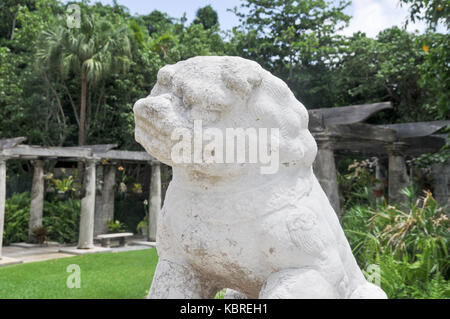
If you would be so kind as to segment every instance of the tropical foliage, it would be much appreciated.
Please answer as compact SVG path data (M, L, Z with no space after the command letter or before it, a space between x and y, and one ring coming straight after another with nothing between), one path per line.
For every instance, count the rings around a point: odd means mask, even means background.
M217 12L209 5L198 9L195 18L190 24L185 16L175 18L157 10L144 15L132 15L127 8L113 1L113 5L93 4L88 0L77 2L53 0L1 0L0 5L0 138L26 136L29 144L48 146L73 146L87 144L118 144L120 149L141 150L134 138L134 119L132 108L135 101L149 94L156 81L157 72L162 66L200 55L235 55L254 60L286 82L300 101L308 108L335 107L391 100L394 107L371 118L370 123L379 124L449 119L450 113L450 61L449 34L437 32L449 26L449 2L445 0L397 0L400 4L410 6L410 22L423 21L429 26L424 34L408 32L403 26L384 29L374 38L360 32L345 37L339 31L348 24L350 16L345 13L350 1L306 0L242 0L239 8L231 9L241 21L240 25L230 30L221 29ZM343 199L343 225L359 264L364 269L373 263L381 267L381 285L391 298L449 298L449 264L448 259L449 221L444 211L427 191L417 196L423 186L409 189L410 202L408 207L392 207L383 202L384 191L374 176L372 160L345 158L340 162L338 178ZM81 184L75 175L49 179L42 226L38 238L73 244L78 238ZM114 219L109 225L112 232L128 230L146 233L148 226L147 190L138 166L135 171L120 165ZM28 240L29 193L11 195L6 204L4 244ZM410 162L425 169L432 163L449 163L449 144L436 154L424 154ZM80 6L80 26L68 26L69 4ZM9 165L8 175L26 174L25 165Z
M38 230L42 233L44 229L46 239L62 243L76 243L78 240L79 225L80 207L80 200L69 199L64 201L59 200L51 201L45 201L44 205L43 220L43 229ZM6 201L5 213L4 244L7 245L11 243L24 242L28 241L28 227L30 211L30 197L29 193L23 193L21 194L15 194Z
M450 262L448 249L450 237L450 221L442 208L437 203L429 192L425 192L422 196L414 201L406 211L386 204L367 206L356 205L346 211L343 220L343 226L358 262L362 269L366 269L369 265L374 264L380 267L381 286L387 293L390 298L450 298L450 286L448 282L450 275Z
M250 0L242 1L242 7L233 9L241 21L241 25L230 31L220 30L217 13L211 6L200 8L194 21L188 24L185 17L171 17L158 10L142 16L131 15L127 8L116 4L110 5L79 3L81 16L80 28L69 28L67 24L67 5L55 0L2 1L0 28L0 137L27 136L30 143L45 145L64 145L118 143L123 149L139 149L133 138L132 102L149 93L156 80L157 70L164 65L199 55L236 55L256 60L269 70L286 81L300 100L309 108L328 107L391 100L395 110L385 112L372 120L378 123L415 121L448 118L449 79L448 34L441 34L431 29L424 35L409 33L403 29L395 28L384 30L374 39L360 33L347 37L337 34L351 18L342 11L348 6L348 1L305 0ZM446 1L436 0L401 0L405 3L415 3L411 10L412 17L433 21L437 19L445 24ZM414 6L424 7L437 14L434 19L431 15L418 16Z

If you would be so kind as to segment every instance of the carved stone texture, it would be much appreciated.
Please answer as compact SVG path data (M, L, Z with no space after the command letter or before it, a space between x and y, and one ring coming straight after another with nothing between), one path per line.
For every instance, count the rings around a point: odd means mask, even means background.
M150 242L156 242L157 228L157 223L159 218L161 207L161 169L159 163L156 163L151 166L152 173L151 178L150 188L149 209L149 228L148 226L149 232L148 236Z
M386 294L377 286L367 282L356 262L334 210L313 173L312 166L318 148L308 129L308 112L294 96L285 83L260 67L257 63L237 57L196 57L159 70L157 83L149 96L136 102L134 109L136 124L135 138L155 158L173 167L173 175L158 222L157 245L159 260L148 298L211 298L221 289L228 288L253 298L386 298ZM171 152L179 140L170 138L175 129L183 128L192 133L196 120L202 120L203 127L224 130L228 128L279 128L279 169L273 174L262 174L260 168L265 165L261 160L256 163L221 163L217 161L184 162L174 161Z
M96 186L96 160L88 159L85 172L85 194L81 201L80 227L78 249L90 249L94 248L94 242L93 244L94 234L94 220L95 208Z
M34 239L33 234L34 229L42 226L43 211L44 199L44 162L41 160L31 161L34 169L32 184L30 209L29 228L28 238L31 243Z

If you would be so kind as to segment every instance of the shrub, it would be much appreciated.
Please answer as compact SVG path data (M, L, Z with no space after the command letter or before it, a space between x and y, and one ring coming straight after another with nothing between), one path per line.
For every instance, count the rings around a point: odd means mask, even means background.
M109 222L108 223L108 229L110 233L117 233L126 232L126 227L124 224L117 220L116 221L112 220Z
M337 177L344 210L357 205L365 205L370 204L375 195L374 187L379 181L375 179L374 172L374 162L369 160L363 160L359 161L355 160L346 167L341 169L342 173L339 170ZM340 162L340 166L344 165L347 166L348 160ZM378 197L384 195L378 193Z
M43 224L47 234L47 238L62 243L73 243L78 240L80 208L80 200L69 199L64 201L44 201ZM3 241L5 245L17 242L24 242L28 240L28 229L30 209L30 197L29 193L24 193L20 194L15 194L6 201L5 210L5 220Z
M6 201L5 206L4 235L3 233L3 244L6 245L17 242L24 242L28 240L28 229L30 209L30 194L26 192L19 194L15 193Z
M74 199L68 199L64 201L59 201L57 200L44 203L44 214L43 223L47 230L50 239L62 243L74 243L78 241L80 213L81 209L81 201Z
M390 298L448 298L450 292L448 283L450 263L448 256L449 227L450 223L445 213L432 196L430 192L426 192L414 202L411 197L411 204L405 211L393 206L382 204L375 207L365 206L356 206L347 211L342 220L344 230L359 264L363 269L372 263L380 266L382 287L387 293Z

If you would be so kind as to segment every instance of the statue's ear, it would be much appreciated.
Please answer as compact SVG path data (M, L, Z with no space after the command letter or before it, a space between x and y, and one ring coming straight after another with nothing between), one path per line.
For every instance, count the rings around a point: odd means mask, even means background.
M262 81L261 68L255 62L255 65L251 64L247 64L243 68L241 64L235 64L231 63L225 66L222 70L222 78L227 88L235 92L237 92L245 98L249 96L252 90L260 85Z
M175 72L175 71L172 65L166 65L166 66L160 69L157 75L157 80L159 84L166 86L171 86L172 78Z

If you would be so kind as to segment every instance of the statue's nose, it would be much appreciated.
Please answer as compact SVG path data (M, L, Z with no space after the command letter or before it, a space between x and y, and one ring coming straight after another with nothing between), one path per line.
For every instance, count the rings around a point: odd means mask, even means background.
M162 113L167 110L170 106L172 99L171 94L165 94L154 97L150 96L146 98L138 100L135 104L133 109L135 113L139 114L143 112L145 113L149 113L154 115L158 113Z

